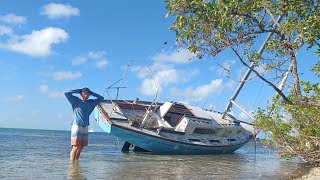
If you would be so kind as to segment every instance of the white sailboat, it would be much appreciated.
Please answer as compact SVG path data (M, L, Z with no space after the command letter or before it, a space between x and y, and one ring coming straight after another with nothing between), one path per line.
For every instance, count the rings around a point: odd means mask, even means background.
M121 151L129 151L129 146L134 145L134 151L141 152L149 152L153 154L211 154L230 153L236 150L252 139L253 139L257 132L252 124L241 121L229 114L222 118L223 113L203 109L195 106L174 102L156 103L144 101L134 102L136 101L122 100L113 101L107 100L98 105L94 112L99 125L103 130L116 136L126 142Z
M95 117L99 126L105 131L118 137L125 141L122 151L127 152L130 146L134 146L133 151L144 152L148 152L154 154L217 154L234 152L256 136L258 132L254 125L236 118L229 113L230 109L233 105L237 107L251 118L254 118L237 104L235 100L253 69L255 63L252 63L242 79L238 87L230 99L224 112L213 111L190 105L176 102L157 102L139 101L111 99L104 101L95 108ZM270 33L258 52L261 56L263 52L266 44L273 33ZM119 87L111 87L119 90L121 88L121 83ZM280 16L277 21L280 22L283 16ZM118 82L122 82L122 77Z
M93 125L94 121L91 119L88 129L89 134L90 133L95 132L94 129L94 123Z

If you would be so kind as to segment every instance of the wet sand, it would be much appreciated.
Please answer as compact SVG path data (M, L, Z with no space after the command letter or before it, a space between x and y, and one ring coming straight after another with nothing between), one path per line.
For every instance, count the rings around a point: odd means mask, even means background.
M320 167L317 167L309 169L309 171L301 176L294 179L299 180L319 180L320 178Z
M297 180L320 180L320 167L313 167L305 163L301 163L303 164L299 164L297 169L288 177L288 179Z

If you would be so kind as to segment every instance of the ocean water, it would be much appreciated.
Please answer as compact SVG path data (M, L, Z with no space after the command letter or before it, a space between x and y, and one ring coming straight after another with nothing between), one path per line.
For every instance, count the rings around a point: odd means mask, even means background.
M189 156L171 155L155 155L131 153L125 154L120 152L122 143L119 139L106 133L99 132L89 133L89 146L84 149L78 162L69 162L69 155L70 147L69 143L70 131L16 129L0 128L0 179L98 179L112 179L127 180L142 179L140 180L155 179L160 180L167 179L171 180L180 179L200 180L225 179L285 179L298 168L299 161L280 159L268 150L264 149L259 142L255 151L254 142L251 142L232 154L218 155L193 155Z

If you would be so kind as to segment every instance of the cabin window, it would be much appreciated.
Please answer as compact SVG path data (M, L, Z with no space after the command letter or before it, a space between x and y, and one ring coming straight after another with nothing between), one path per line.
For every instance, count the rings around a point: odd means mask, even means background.
M226 139L230 142L233 142L237 140L234 139Z
M175 127L180 121L183 116L184 115L179 115L175 113L169 112L164 116L164 120L168 122L172 127Z
M187 139L191 142L201 142L201 140L197 139Z
M176 103L172 105L172 106L169 110L164 117L164 120L168 122L172 127L174 127L180 122L182 118L186 116L189 117L194 117L194 116L190 111L190 110L185 107L185 106L181 104L176 104Z
M218 140L209 140L210 142L219 143L221 142Z
M195 128L194 133L199 134L215 134L215 131L213 129L201 128Z

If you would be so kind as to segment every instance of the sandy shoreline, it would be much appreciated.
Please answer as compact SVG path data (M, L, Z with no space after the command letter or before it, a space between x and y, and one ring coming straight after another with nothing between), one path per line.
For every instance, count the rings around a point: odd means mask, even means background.
M302 176L295 178L292 179L299 180L319 180L320 178L320 167L314 167L316 168L311 168L310 171L305 174L302 175Z

